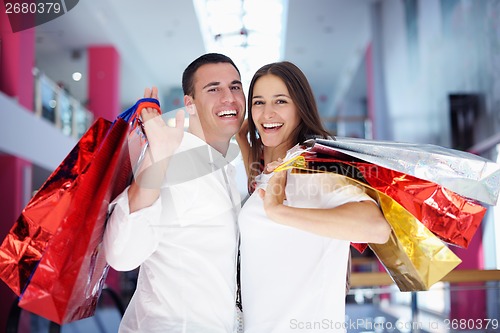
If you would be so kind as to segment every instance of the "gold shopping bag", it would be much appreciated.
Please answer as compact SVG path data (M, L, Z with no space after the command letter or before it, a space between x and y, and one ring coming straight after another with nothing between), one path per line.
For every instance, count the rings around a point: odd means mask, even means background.
M377 256L401 291L422 291L427 290L434 284L439 281L462 262L446 245L419 221L398 203L393 199L383 193L377 191L379 204L386 219L391 226L392 230L389 240L384 244L368 244Z
M352 178L350 173L342 175L351 181L353 185L363 187L368 195L377 201L382 212L392 229L389 240L383 244L368 244L385 268L395 283L401 291L426 291L434 284L439 281L462 262L447 246L444 242L437 237L414 216L393 198L367 184L360 178ZM286 160L276 168L274 172L290 169L294 172L329 172L311 169L303 156L295 156L294 158Z

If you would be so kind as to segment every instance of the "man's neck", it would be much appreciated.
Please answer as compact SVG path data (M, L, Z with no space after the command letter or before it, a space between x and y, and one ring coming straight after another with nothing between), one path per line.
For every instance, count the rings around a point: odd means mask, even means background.
M229 138L228 140L213 139L205 136L201 127L202 126L191 126L191 123L187 131L192 134L196 136L207 143L209 145L220 153L225 157L227 153L229 146L229 142L230 142Z
M229 141L230 140L226 141L207 140L206 141L208 145L209 143L209 145L220 153L225 157L227 153L229 145Z

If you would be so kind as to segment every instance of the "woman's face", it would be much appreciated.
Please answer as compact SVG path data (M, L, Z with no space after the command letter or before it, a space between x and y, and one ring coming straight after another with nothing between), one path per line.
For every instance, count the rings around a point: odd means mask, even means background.
M254 86L253 95L251 96L252 102L252 114L253 120L261 138L263 144L267 147L277 147L282 145L288 143L287 149L291 148L296 142L290 142L292 133L296 129L300 122L300 118L295 104L290 96L287 88L283 81L277 76L270 74L258 78Z

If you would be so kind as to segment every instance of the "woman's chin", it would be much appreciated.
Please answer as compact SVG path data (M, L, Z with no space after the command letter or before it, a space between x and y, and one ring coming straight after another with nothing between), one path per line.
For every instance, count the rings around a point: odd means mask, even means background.
M275 140L268 140L262 139L263 145L266 147L271 148L275 148L279 146L282 142L278 142Z

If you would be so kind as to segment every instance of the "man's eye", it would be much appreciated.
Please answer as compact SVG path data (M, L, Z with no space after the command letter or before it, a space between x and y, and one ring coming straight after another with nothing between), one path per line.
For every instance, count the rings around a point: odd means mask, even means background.
M241 90L241 87L239 86L234 86L230 89L235 90Z

